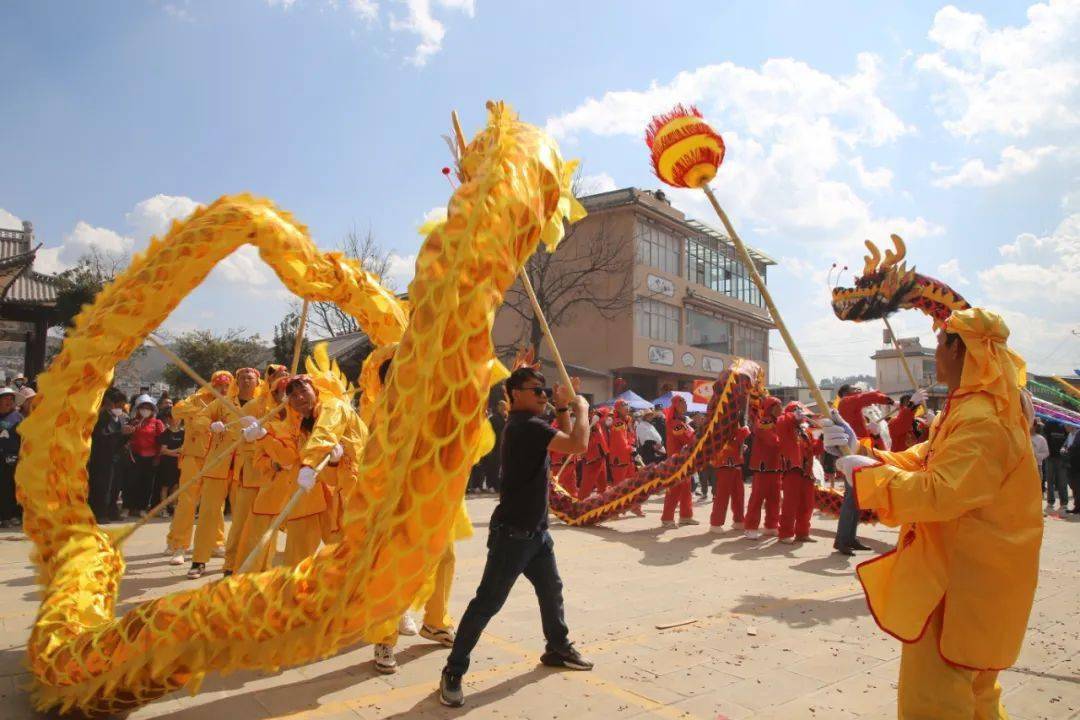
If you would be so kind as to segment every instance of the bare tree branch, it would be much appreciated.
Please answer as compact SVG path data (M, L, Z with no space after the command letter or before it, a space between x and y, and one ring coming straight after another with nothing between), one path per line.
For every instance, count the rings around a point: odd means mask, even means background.
M358 261L363 269L379 277L388 289L394 290L393 285L386 278L391 265L391 252L383 250L379 245L370 226L362 234L355 225L346 234L339 246L343 254ZM312 302L309 307L308 324L315 334L327 337L333 337L359 331L360 327L355 319L332 302ZM298 311L300 303L294 303L293 311Z

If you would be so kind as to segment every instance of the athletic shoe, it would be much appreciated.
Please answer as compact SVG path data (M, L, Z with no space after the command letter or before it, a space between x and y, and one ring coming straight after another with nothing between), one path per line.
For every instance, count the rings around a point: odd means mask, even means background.
M810 536L807 535L803 536L798 536L795 538L796 542L803 543L816 543L817 541Z
M688 526L695 525L700 525L701 523L700 521L694 518L690 517L686 517L684 518L680 518L679 525L684 525Z
M461 707L464 703L464 698L461 686L461 675L451 674L444 670L441 675L439 690L439 699L441 704L450 707Z
M1054 504L1052 503L1047 503L1047 504L1044 509L1044 514L1050 514L1054 509Z
M566 651L547 651L541 657L541 663L547 666L554 667L564 667L574 670L588 671L593 669L593 663L582 656L578 650L571 644Z
M426 639L439 643L446 647L452 647L455 639L455 633L453 628L436 628L423 623L419 631L419 636Z
M678 523L673 520L669 521L661 521L661 527L665 529L670 529L678 527Z
M176 550L169 560L169 564L175 566L180 566L186 563L185 554L182 550Z
M795 543L795 537L783 537L779 538L779 542L785 544L791 545Z
M744 537L748 539L754 540L758 540L762 537L762 533L757 530L746 530L744 533Z
M162 554L166 557L172 557L176 551L172 547L168 546L164 549Z
M400 617L398 628L398 634L406 636L414 636L418 634L418 629L414 621L407 612Z
M224 558L226 552L224 546L215 546L212 552L212 556L216 558Z
M201 563L193 562L187 574L188 579L199 579L205 574L206 568L205 563Z
M835 551L843 555L848 556L854 556L855 554L854 550L850 548L841 546L835 547Z
M857 540L852 544L851 548L858 551L873 551L873 548L867 546Z
M374 646L374 664L377 671L384 674L391 674L397 672L397 663L393 651L393 646L387 644L379 643Z
M725 532L724 525L711 525L709 529L710 533L719 534Z

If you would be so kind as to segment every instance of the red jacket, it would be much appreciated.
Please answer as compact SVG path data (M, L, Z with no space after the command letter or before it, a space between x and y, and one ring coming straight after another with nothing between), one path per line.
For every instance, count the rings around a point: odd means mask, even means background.
M799 468L803 466L805 453L799 421L793 412L785 412L776 420L775 429L778 439L778 447L783 469Z
M591 428L588 445L584 458L585 464L591 464L597 462L601 462L608 456L609 452L608 444L605 435L605 430L602 426L602 419Z
M678 453L681 449L694 442L694 432L685 416L680 418L675 416L673 407L669 406L665 411L666 421L665 425L666 429L665 445L669 457Z
M155 417L141 420L135 431L129 436L129 448L134 456L143 457L153 457L159 454L159 445L158 438L165 430L164 423Z
M863 416L862 410L868 406L878 404L891 405L895 402L885 394L874 390L846 396L839 400L838 411L843 418L852 428L859 439L869 438L870 434Z
M745 442L751 433L748 427L744 426L740 426L735 432L735 436L722 446L714 455L712 462L713 467L736 467L741 466L743 457L743 449Z
M613 465L626 466L632 464L632 456L635 448L633 435L627 420L614 415L612 426L608 430L607 445Z
M913 435L914 412L910 406L904 405L888 423L892 452L901 452L917 442Z

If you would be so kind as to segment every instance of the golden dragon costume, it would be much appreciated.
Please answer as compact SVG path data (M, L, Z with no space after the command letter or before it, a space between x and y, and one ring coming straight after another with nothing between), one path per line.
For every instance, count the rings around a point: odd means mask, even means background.
M337 253L318 253L301 225L270 202L247 196L226 196L195 213L152 244L80 314L62 350L40 381L41 403L23 427L23 457L16 476L27 532L34 544L44 597L27 646L36 707L94 714L123 713L183 686L196 690L204 674L248 668L273 669L328 656L405 611L444 553L472 464L491 447L491 429L482 412L490 385L504 378L505 370L494 358L490 334L496 308L525 259L543 242L552 251L564 235L564 221L583 215L569 190L574 164L563 161L553 140L499 103L489 105L488 126L469 143L461 159L463 182L450 199L447 221L430 232L417 259L416 277L410 286L411 315L403 335L403 308L374 279ZM291 291L307 299L333 301L359 320L377 345L400 341L390 382L377 401L378 422L360 460L359 481L345 498L344 539L294 566L241 575L143 603L118 619L113 614L125 562L86 505L89 434L116 363L129 356L220 260L244 243L252 243Z

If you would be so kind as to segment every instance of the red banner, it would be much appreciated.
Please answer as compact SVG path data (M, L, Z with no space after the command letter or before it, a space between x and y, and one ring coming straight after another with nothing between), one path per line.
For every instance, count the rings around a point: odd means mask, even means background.
M693 386L692 394L694 403L708 404L712 398L713 394L713 381L707 380L695 380Z

